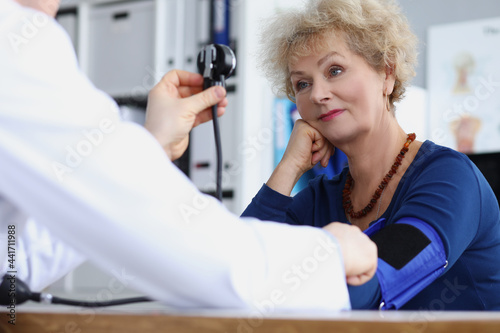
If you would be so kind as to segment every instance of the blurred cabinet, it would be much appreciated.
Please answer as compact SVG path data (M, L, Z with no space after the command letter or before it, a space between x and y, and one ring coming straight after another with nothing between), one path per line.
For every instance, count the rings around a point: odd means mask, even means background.
M149 72L153 71L154 55L154 23L155 5L153 0L105 4L98 6L94 6L89 9L88 22L88 29L90 42L88 46L88 65L87 72L89 77L98 88L116 97L125 97L130 95L147 93L141 85L154 83Z
M209 42L209 26L210 0L131 0L127 1L107 0L69 0L62 3L57 19L68 32L72 39L82 68L96 86L121 101L143 103L149 91L165 73L172 69L184 69L196 72L196 55L201 45Z

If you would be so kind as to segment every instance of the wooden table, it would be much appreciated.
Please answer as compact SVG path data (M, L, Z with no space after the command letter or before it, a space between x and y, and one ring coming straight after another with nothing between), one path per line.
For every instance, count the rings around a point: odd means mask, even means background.
M257 312L221 311L201 311L181 312L152 307L148 308L118 307L104 309L72 308L53 305L42 307L21 307L16 310L16 326L9 324L5 309L1 309L0 333L128 333L137 332L144 333L173 332L177 333L192 332L277 333L314 332L362 332L379 333L404 332L411 333L434 332L453 332L500 333L500 312L417 312L395 311L388 312L370 311L356 311L331 314L297 313L280 313L264 314Z

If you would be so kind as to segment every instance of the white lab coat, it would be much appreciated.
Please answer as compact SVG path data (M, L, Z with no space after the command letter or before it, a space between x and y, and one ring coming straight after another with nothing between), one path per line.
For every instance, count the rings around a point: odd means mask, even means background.
M133 288L171 306L184 307L255 308L268 312L278 309L320 309L329 311L350 308L340 250L335 239L320 229L238 218L225 209L217 200L201 194L185 176L169 160L156 140L142 126L120 121L115 103L106 95L95 88L79 69L69 38L55 20L8 0L0 0L0 261L3 272L13 271L36 291L45 287L87 259L109 273L124 272ZM8 225L15 225L16 254L14 266L9 267L7 258Z

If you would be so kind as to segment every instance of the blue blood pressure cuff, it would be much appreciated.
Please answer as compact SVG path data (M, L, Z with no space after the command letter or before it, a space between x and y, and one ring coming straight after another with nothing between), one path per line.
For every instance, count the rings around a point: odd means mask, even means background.
M430 225L419 219L407 217L402 219L391 225L385 226L385 220L381 219L364 232L376 243L378 250L378 260L377 277L380 285L382 297L380 309L398 309L402 306L442 274L447 265L446 255L442 241L438 234Z

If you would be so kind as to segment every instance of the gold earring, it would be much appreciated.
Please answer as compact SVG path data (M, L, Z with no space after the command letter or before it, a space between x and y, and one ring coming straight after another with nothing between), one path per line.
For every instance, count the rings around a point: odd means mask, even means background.
M389 99L389 96L390 95L386 94L386 108L388 112L392 111L390 109Z

